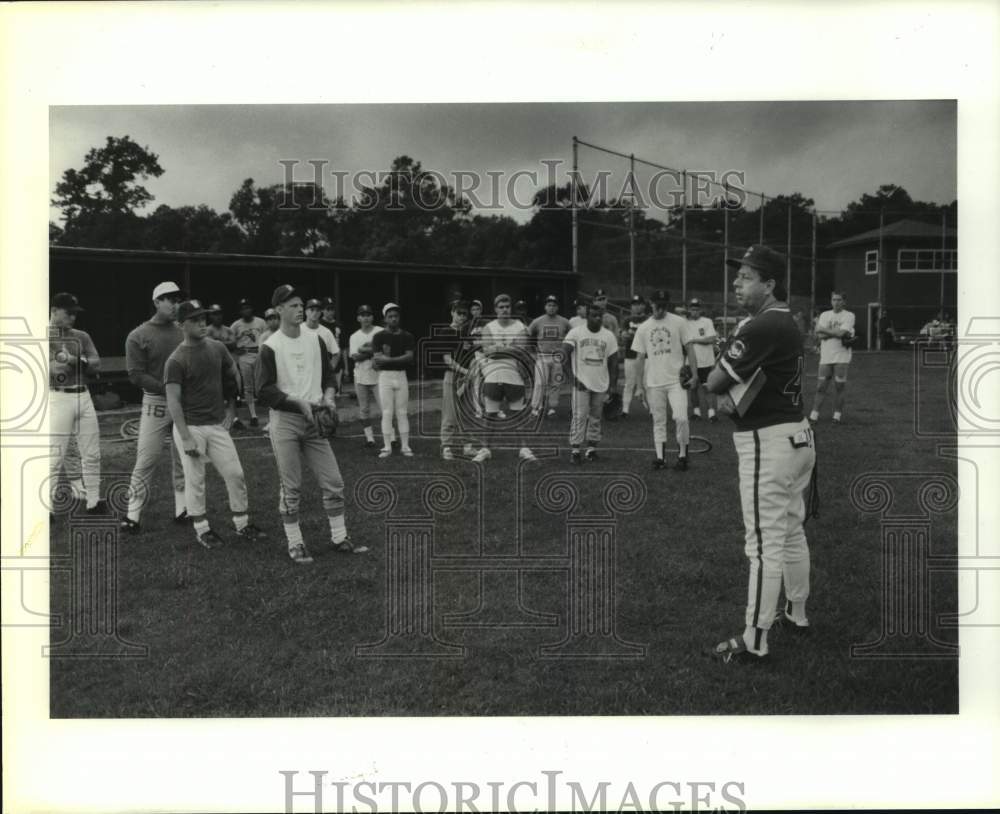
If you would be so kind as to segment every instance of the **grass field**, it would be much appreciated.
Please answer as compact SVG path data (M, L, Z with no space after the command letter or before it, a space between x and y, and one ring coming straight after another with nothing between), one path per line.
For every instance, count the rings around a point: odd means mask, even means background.
M358 658L354 646L381 640L386 626L386 517L348 502L348 522L354 537L372 546L370 555L352 557L331 553L316 488L307 488L302 530L317 559L312 568L293 565L287 557L276 510L278 478L266 438L243 437L237 444L247 474L254 520L271 535L271 542L206 551L196 544L192 530L173 525L166 460L158 475L158 499L143 517L143 534L120 540L118 554L118 631L124 639L149 646L146 658L51 659L52 717L346 716L395 715L593 715L943 713L958 711L958 660L852 659L850 646L876 640L882 627L880 519L859 513L850 501L849 486L863 472L954 473L954 462L937 457L934 442L914 436L914 367L910 354L858 354L852 366L845 425L817 427L823 511L807 527L812 555L811 635L804 639L778 627L771 637L772 663L766 668L718 664L703 654L708 646L741 630L747 573L730 423L691 425L715 445L685 473L650 471L650 425L640 408L627 423L607 424L602 461L577 469L569 467L567 451L519 470L514 452L501 451L482 470L471 462L438 460L436 438L415 438L416 458L379 461L353 437L333 442L348 488L368 473L453 473L467 485L466 507L435 521L434 555L516 554L515 525L523 530L522 553L535 558L563 553L566 521L533 500L535 482L556 471L592 476L583 487L584 502L596 499L603 482L617 473L639 476L648 492L644 508L617 521L616 622L619 638L646 646L643 658L626 660L542 659L538 647L559 640L566 627L566 582L562 572L532 572L524 577L522 603L533 611L557 615L554 628L442 628L446 614L474 611L477 603L478 576L469 570L435 573L433 626L443 640L467 647L462 659ZM944 377L921 380L921 414L947 416ZM954 574L931 579L931 616L957 609ZM931 533L934 554L955 552L956 512L932 518ZM129 473L135 444L119 443L104 447L104 471ZM226 536L225 491L213 472L208 500L213 524ZM68 619L71 592L68 574L53 574L51 608ZM52 554L66 554L71 520L59 516L52 525ZM524 485L523 512L515 523L519 471ZM400 499L415 503L420 476ZM955 630L933 630L938 639L956 641ZM68 636L65 626L51 629L54 643ZM816 379L806 378L809 406ZM565 402L556 421L568 425Z

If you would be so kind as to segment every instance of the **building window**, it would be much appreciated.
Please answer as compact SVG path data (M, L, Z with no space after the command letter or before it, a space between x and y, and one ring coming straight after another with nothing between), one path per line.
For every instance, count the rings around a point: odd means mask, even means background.
M929 272L933 273L952 272L958 272L958 250L926 249L900 249L898 253L898 272L903 273L920 273Z
M876 250L866 251L865 258L865 275L876 275L878 272L878 251Z

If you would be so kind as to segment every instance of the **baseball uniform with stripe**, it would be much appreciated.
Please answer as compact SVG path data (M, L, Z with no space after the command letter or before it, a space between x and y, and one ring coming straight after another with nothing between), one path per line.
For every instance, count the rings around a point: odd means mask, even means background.
M260 347L261 337L267 329L266 320L255 316L248 321L241 318L235 321L231 326L236 347L236 359L242 388L243 397L247 404L251 418L256 418L255 395L254 391L255 375L255 369Z
M532 401L532 407L538 411L544 408L555 409L558 405L562 380L562 342L570 330L569 322L564 316L546 314L538 317L529 324L528 331L535 343L538 352Z

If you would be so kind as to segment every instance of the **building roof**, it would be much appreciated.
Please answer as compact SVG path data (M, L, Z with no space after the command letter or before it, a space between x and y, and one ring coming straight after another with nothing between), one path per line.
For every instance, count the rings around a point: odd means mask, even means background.
M881 230L881 234L883 238L893 237L898 238L939 238L943 235L940 223L935 224L909 219L904 219L884 226ZM864 243L877 242L880 236L880 229L876 228L851 237L839 240L830 244L828 248L837 248ZM947 227L943 230L946 237L954 237L958 234L955 228Z
M326 267L332 269L362 269L374 272L406 272L448 274L463 276L490 276L497 275L565 277L576 278L580 275L571 270L535 269L508 267L474 266L363 260L317 257L239 254L76 247L51 245L49 249L51 256L73 259L90 258L113 262L127 262L137 260L156 263L194 262L230 266L237 268L271 266L309 268Z

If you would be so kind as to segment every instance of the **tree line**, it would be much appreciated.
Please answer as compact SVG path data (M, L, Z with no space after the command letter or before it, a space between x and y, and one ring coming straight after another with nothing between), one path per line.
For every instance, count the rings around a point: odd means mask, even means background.
M103 146L89 150L80 169L66 169L55 188L52 205L60 210L62 224L50 223L50 242L55 245L106 248L296 256L520 268L571 269L571 184L544 186L533 197L531 218L523 224L506 215L480 215L437 174L425 172L420 162L406 155L395 157L380 183L361 189L356 201L331 200L323 187L310 183L259 185L248 177L230 197L228 212L219 212L204 204L173 207L162 204L144 214L154 198L142 183L164 174L158 155L127 137L108 137ZM580 191L588 205L579 210L578 256L581 273L599 280L628 280L631 229L634 237L637 283L647 286L679 272L682 250L686 245L689 286L717 288L723 254L724 229L722 204L700 208L674 207L656 219L639 208L630 213L627 199L589 200L589 190ZM952 227L957 224L957 201L944 206L915 200L901 187L883 183L873 194L865 193L837 215L818 218L816 242L820 252L833 241L878 227L881 210L888 224L906 217L940 224L943 213ZM785 252L790 207L794 293L808 293L814 201L798 192L766 200L763 212L764 240ZM740 207L726 211L729 246L742 247L759 240L762 225L761 210Z

